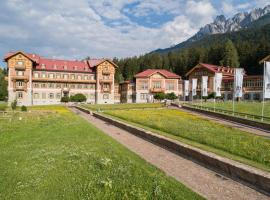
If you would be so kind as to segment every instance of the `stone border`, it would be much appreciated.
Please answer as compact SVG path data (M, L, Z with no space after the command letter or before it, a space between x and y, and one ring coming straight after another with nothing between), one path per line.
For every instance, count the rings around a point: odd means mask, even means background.
M248 185L270 196L270 173L255 168L232 160L219 156L213 153L207 152L175 140L162 136L132 125L123 122L103 115L98 113L94 112L93 113L87 109L76 106L74 107L88 114L93 114L93 116L104 121L116 126L133 134L149 141L156 144L169 150L185 156L213 170L223 174L231 178L242 181Z
M188 106L182 105L181 108L191 111L193 111L199 113L205 114L211 116L224 119L229 121L238 123L249 126L257 128L268 131L270 131L270 124L264 123L259 122L246 119L232 116L220 113L204 110L199 109L190 107Z

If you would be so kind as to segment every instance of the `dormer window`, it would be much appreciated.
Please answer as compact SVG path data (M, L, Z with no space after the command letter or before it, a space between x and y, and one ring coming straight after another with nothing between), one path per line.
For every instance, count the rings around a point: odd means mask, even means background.
M64 70L67 70L67 66L65 64L64 66Z
M76 70L77 70L77 66L74 66L73 69Z
M19 66L23 66L23 61L18 61L17 64Z
M85 67L84 70L87 71L87 67Z
M54 64L53 68L56 69L57 69L57 66Z
M45 69L45 64L41 64L41 69Z

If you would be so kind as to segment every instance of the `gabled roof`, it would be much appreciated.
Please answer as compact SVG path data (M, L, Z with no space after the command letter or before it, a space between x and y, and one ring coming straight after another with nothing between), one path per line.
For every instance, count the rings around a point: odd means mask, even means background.
M215 65L203 63L200 63L194 67L189 71L186 74L186 76L189 76L194 70L202 67L205 68L214 73L220 72L221 73L224 75L233 76L234 74L234 68L232 68L228 66L227 67Z
M259 64L261 64L266 61L270 61L270 55L267 56L261 60L260 59Z
M149 77L154 74L157 73L159 73L165 77L168 78L180 79L181 77L178 75L169 71L162 69L148 69L135 75L135 78L145 78Z
M36 54L25 53L21 51L17 51L19 52L11 52L7 54L4 58L5 62L6 61L11 57L16 55L20 53L27 57L29 59L36 63L35 64L36 69L42 70L59 71L66 71L87 72L93 72L93 68L97 66L106 61L110 62L112 64L116 67L118 66L110 60L108 59L91 59L82 61L72 60L52 59L42 57Z

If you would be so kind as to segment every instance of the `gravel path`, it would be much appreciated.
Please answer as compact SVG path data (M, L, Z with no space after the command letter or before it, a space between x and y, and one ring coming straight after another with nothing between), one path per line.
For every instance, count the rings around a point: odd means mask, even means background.
M107 134L150 163L163 171L168 175L173 177L204 197L208 199L229 200L245 200L250 199L263 200L270 199L270 197L264 195L252 189L237 182L222 176L202 166L158 146L154 144L133 135L128 132L87 114L75 109L71 109L98 128Z

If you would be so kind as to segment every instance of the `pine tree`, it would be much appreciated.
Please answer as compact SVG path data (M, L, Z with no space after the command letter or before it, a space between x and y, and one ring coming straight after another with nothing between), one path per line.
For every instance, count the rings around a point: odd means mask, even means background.
M240 66L238 54L237 50L234 45L232 41L230 40L228 40L225 45L225 49L224 53L223 58L220 62L221 65L226 66L234 67L236 68Z

